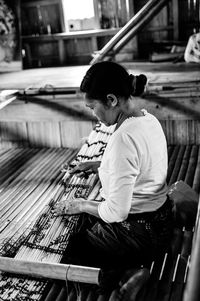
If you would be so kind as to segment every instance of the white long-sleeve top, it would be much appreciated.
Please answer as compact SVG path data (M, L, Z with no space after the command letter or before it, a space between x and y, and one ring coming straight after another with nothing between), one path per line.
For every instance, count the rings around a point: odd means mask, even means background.
M166 181L168 161L166 139L159 121L151 114L142 109L144 116L138 117L132 117L125 120L122 124L112 135L105 150L99 170L99 176L102 186L101 191L101 195L105 200L100 203L98 207L98 212L102 220L108 223L116 222L120 222L126 219L129 213L138 213L155 211L166 201L166 189L167 191Z

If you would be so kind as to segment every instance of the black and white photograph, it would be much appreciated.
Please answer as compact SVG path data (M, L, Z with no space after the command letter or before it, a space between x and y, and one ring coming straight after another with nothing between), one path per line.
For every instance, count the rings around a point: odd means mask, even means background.
M0 0L0 301L200 301L200 63L200 0Z

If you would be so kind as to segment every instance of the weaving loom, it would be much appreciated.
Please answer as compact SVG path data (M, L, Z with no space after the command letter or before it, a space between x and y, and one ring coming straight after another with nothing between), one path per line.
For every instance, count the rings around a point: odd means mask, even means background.
M75 276L67 286L65 280L69 275L70 270L64 266L63 278L55 278L49 273L43 272L43 279L39 273L20 274L21 265L15 263L24 262L48 264L55 269L61 267L63 256L67 258L70 234L79 227L79 216L63 217L54 217L52 213L53 205L65 198L82 196L101 200L99 192L100 184L96 176L91 174L88 179L80 179L75 176L70 177L67 171L68 165L72 165L89 160L100 160L114 127L108 128L99 124L91 131L95 121L80 105L80 95L73 95L57 98L54 94L53 98L22 97L16 100L0 112L0 202L1 206L0 217L0 265L2 272L0 276L0 300L49 301L83 300L106 301L115 301L115 290L105 295L99 295L98 291L97 270L91 275L89 270L76 280L84 282L79 284L79 292L74 288ZM168 144L169 164L167 181L169 185L181 179L188 184L199 194L200 190L200 177L199 102L199 73L187 78L187 74L176 76L171 73L169 82L168 74L149 82L149 89L143 98L135 99L135 104L145 108L159 119L166 135ZM188 276L191 283L199 282L200 274L190 277L187 270L196 271L196 266L200 266L199 255L190 258L193 250L200 245L198 240L194 243L194 229L197 239L200 234L198 218L195 228L189 227L175 228L172 242L167 253L149 267L151 275L149 281L137 297L137 301L155 300L182 301ZM80 138L90 133L87 140L78 152L71 147L77 148ZM194 298L188 297L183 301L199 301L197 291L192 288ZM194 268L189 269L190 263Z
M0 256L11 257L15 259L51 263L60 263L64 253L67 257L67 250L70 234L75 231L79 220L79 216L54 217L52 211L53 205L64 198L79 197L87 197L101 201L99 192L100 184L95 174L91 174L87 179L69 175L67 169L61 169L62 164L75 164L89 160L101 160L106 145L115 127L108 128L103 125L97 124L85 143L78 152L68 149L25 149L1 150L0 197L1 207L0 218L1 222L0 243ZM181 229L175 228L172 255L167 253L150 267L151 277L146 289L138 300L159 300L165 296L165 300L173 300L178 293L181 297L185 285L191 250L191 245L194 229ZM30 278L13 274L2 273L0 277L0 300L31 300L59 301L68 299L79 300L73 286L66 289L65 284L42 279ZM200 149L198 145L169 145L168 150L169 158L168 185L178 180L184 180L198 192L200 191ZM101 297L105 300L113 300L114 292L110 292L110 296L98 296L96 285L81 285L79 295L80 300L96 300ZM19 167L22 159L26 162L25 166ZM14 157L13 162L9 160Z
M67 172L65 173L58 172L58 166L71 161L75 154L73 150L46 150L48 151L25 150L21 151L18 149L2 152L1 157L2 163L5 162L2 166L1 199L1 232L0 236L1 246L0 252L1 256L14 257L15 259L48 262L60 262L68 244L70 233L75 230L78 220L78 216L60 217L54 217L52 210L54 204L64 198L79 197L88 197L100 199L99 191L100 185L95 175L90 175L88 179L81 179L74 176L70 178ZM0 284L1 300L39 300L46 285L43 281L28 280L7 276L3 274L0 280ZM104 149L112 130L104 131L103 127L100 128L96 127L71 164L75 164L86 160L101 159ZM24 157L28 162L28 167L23 170L17 169L14 174L10 170L10 174L4 174L4 164L6 169L6 164L13 152L15 152L16 161ZM15 162L13 169L17 167L17 162Z

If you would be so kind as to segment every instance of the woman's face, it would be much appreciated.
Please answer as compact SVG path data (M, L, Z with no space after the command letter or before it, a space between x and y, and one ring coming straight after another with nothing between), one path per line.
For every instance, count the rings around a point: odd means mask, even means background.
M111 126L111 125L115 124L116 120L116 113L114 108L110 105L106 105L104 104L100 101L96 99L91 99L85 98L85 100L86 106L92 110L94 116L96 116L99 121L103 123L107 126Z

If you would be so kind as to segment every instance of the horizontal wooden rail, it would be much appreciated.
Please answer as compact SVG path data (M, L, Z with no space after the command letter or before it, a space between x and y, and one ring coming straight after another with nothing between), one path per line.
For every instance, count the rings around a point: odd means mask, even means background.
M46 278L50 279L65 280L95 284L99 284L100 272L100 268L95 268L75 265L55 263L48 263L28 261L5 257L0 257L0 271L17 274L25 275L33 277Z

